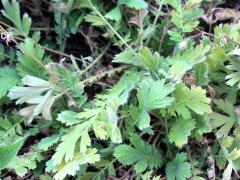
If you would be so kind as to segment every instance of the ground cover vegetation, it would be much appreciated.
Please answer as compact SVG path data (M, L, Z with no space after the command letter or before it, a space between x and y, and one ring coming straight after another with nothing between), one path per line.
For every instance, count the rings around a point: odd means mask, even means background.
M0 179L37 179L44 180L83 179L107 179L168 180L239 179L240 165L240 103L239 99L240 79L240 16L238 1L204 0L115 0L111 1L89 0L56 0L52 1L42 0L1 0L0 29L1 38L0 51Z

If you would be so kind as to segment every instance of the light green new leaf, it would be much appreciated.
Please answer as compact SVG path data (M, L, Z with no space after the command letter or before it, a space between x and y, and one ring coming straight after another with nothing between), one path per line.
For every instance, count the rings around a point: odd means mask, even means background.
M194 129L195 125L196 124L194 119L187 119L181 118L177 120L176 120L175 124L172 126L169 134L169 140L172 144L174 142L176 146L178 146L180 149L185 143L186 145L188 141L188 137L191 135L191 131Z
M186 179L191 177L191 166L187 161L186 163L187 158L187 154L185 153L180 153L176 155L176 156L172 161L168 163L166 168L167 180L186 180Z
M105 17L109 18L109 19L117 21L121 20L122 14L121 15L121 10L119 6L116 6L116 7L106 14Z
M52 156L53 164L55 165L59 165L63 160L66 162L73 160L74 156L75 149L77 141L78 141L83 134L87 133L89 128L90 128L91 123L88 121L86 121L82 123L74 126L70 129L69 133L68 133L61 138L61 142L58 146L56 150L56 153ZM88 144L87 145L83 143L82 144L85 151L87 149L85 148ZM88 142L87 140L86 142ZM81 147L80 148L81 150Z
M174 100L174 98L168 96L174 89L174 88L173 84L165 84L165 81L163 80L154 81L150 79L145 79L139 86L137 95L139 103L139 108L142 110L149 111L154 109L163 108L164 108L171 104Z
M27 14L24 14L22 20L20 14L20 9L19 4L16 0L12 0L12 3L9 2L9 0L2 0L2 5L3 3L4 10L1 11L1 13L13 23L17 28L20 33L26 37L28 36L30 30L31 24L31 20Z
M107 126L107 121L105 124L104 122L100 120L96 120L95 122L94 120L93 126L93 130L95 134L95 136L101 140L106 140L108 136L108 133L106 128Z
M20 79L18 75L16 70L13 69L8 67L3 67L5 68L0 68L0 83L1 81L0 90L0 98L6 95L7 91L11 89L13 87L18 83Z
M138 57L140 65L148 69L149 69L155 73L158 74L159 67L160 61L160 57L159 53L155 52L156 53L152 53L149 48L145 47L141 49L138 55Z
M226 84L230 86L232 86L236 84L237 84L238 88L240 88L240 63L238 62L231 61L229 66L228 64L226 67L226 68L232 71L232 73L226 76L225 79L227 80Z
M86 153L84 154L78 154L80 153L75 154L74 158L72 161L65 163L64 163L57 167L57 169L51 169L52 163L52 161L51 160L47 162L47 169L48 173L50 171L57 172L54 177L55 180L63 180L67 175L74 176L76 173L81 167L81 165L88 164L93 164L99 161L100 160L100 156L101 155L97 154L97 149L87 149Z
M231 180L231 177L233 169L233 163L230 161L228 164L227 168L224 170L222 179L225 180Z
M139 115L138 119L139 127L141 130L150 126L150 117L148 113L146 112L153 110L153 109L164 108L170 105L174 100L173 98L168 96L173 90L174 88L175 87L171 84L165 84L164 80L153 81L152 79L145 79L139 86L137 96L139 104Z
M114 106L111 108L107 108L105 113L106 117L106 123L107 121L106 129L110 138L112 142L117 143L122 143L121 131L120 130L118 127L118 118L117 113L113 107L117 107L118 106ZM114 99L113 101L109 101L109 103L114 104Z
M1 146L0 149L0 170L1 170L8 166L8 165L11 161L17 154L21 147L22 147L24 142L24 138L20 138L22 139L18 139L17 141L10 145Z
M80 152L84 154L87 150L88 147L91 146L91 140L89 136L88 131L86 131L82 134L80 142Z
M100 17L97 15L93 13L89 14L85 16L85 21L92 24L94 26L106 26L106 21L105 21Z
M71 111L65 111L61 112L59 115L58 113L58 117L57 120L67 125L68 126L74 125L79 123L82 122L78 119L77 118L78 113Z
M140 111L137 119L138 121L138 127L141 131L142 130L146 128L150 127L150 121L151 119L147 111L141 111L141 113Z
M170 107L171 111L172 109L182 116L186 119L190 118L191 114L189 110L190 109L196 113L196 114L203 115L204 113L208 113L212 112L211 110L210 103L210 99L206 97L206 90L202 89L201 87L197 87L193 86L190 88L183 84L178 84L180 85L177 85L176 89L172 94L172 98L173 96L176 100L172 106Z
M48 137L41 139L41 140L37 145L37 147L41 150L42 150L46 151L60 140L60 136L58 135L55 135Z
M77 172L80 168L80 165L78 161L74 160L72 161L71 161L67 163L60 169L58 171L54 176L54 179L57 180L63 180L67 175L74 176L76 174L76 170Z
M26 76L22 79L23 85L27 85L27 87L23 86L23 87L16 86L11 89L8 94L8 97L13 100L17 99L16 104L28 103L30 106L24 108L19 111L20 115L23 116L28 117L29 121L29 124L33 119L33 117L35 117L42 113L43 118L49 120L51 120L51 112L50 114L51 107L56 99L60 97L61 96L52 96L53 92L51 85L49 82L39 78L32 76Z
M206 46L200 45L194 49L190 49L185 51L183 54L179 55L173 56L169 61L172 66L171 65L170 71L173 75L175 80L180 81L186 72L190 70L197 64L205 61L206 59L206 53L210 50L210 46Z
M13 100L16 100L17 98L16 104L21 104L28 101L31 104L36 104L42 98L41 94L51 89L51 86L49 82L32 76L27 76L22 79L23 85L27 85L30 87L24 87L16 86L11 89L8 94L8 97Z

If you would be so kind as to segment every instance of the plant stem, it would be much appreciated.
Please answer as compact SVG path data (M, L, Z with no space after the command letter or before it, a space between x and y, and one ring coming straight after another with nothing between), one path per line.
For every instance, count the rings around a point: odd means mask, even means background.
M126 41L124 39L112 26L106 19L98 10L95 6L92 6L93 9L97 14L106 24L113 32L122 42L122 43L128 47L129 49L130 47Z
M90 77L81 82L81 83L85 83L85 84L89 83L93 83L93 82L98 80L104 77L109 74L110 75L111 75L117 72L120 72L125 69L129 67L127 66L123 66L121 67L120 67L106 71L97 75L93 76Z
M95 65L103 56L107 51L109 48L111 44L110 42L109 42L100 55L91 63L82 71L79 72L78 76L80 76L84 74L85 73Z
M168 121L166 117L165 119L165 124L166 136L168 135Z
M153 26L154 32L156 27L157 21L161 12L162 7L164 2L164 0L160 0L162 1L160 2L158 10L156 15L152 26ZM146 42L146 46L147 46L151 38L152 37L149 37Z
M52 49L49 48L45 46L40 46L45 50L51 52L58 55L63 56L70 58L71 58L71 55L69 55L65 53ZM8 28L14 29L14 31L18 32L21 36L25 36L23 34L19 32L16 28L12 27L1 21L0 20L0 24L1 24ZM20 37L14 36L14 39L22 41L24 41L24 39ZM77 60L82 61L82 60L81 58L73 57ZM34 44L37 45L37 44L40 45L34 41Z
M169 25L171 21L170 21L164 26L163 30L159 45L158 51L160 54L161 51L164 38L166 36L168 29Z
M116 158L114 159L110 162L108 163L110 164L106 165L102 170L101 168L101 172L100 170L94 177L91 178L94 179L99 175L101 175L101 173L103 173L108 167L109 169L109 165L110 167L117 159Z
M155 27L158 19L161 12L162 7L164 2L164 0L161 0L158 10L153 23L153 27Z

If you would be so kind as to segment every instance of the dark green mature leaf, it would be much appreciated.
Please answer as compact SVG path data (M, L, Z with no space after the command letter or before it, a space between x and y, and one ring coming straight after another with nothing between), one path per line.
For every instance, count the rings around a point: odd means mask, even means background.
M187 158L187 154L185 153L180 153L176 155L176 156L172 161L168 163L166 168L167 180L185 180L191 176L191 166L187 161L186 163Z
M118 0L118 2L117 6L110 11L105 15L106 17L112 20L119 21L121 20L122 16L121 9L121 5L125 5L129 7L137 10L142 9L144 9L148 7L148 4L143 0Z
M210 122L212 129L218 129L216 132L217 137L219 138L228 136L228 135L230 131L239 120L239 116L238 116L232 103L227 100L226 100L218 99L220 100L216 100L215 103L216 104L218 109L225 113L225 114L214 112L208 115L211 120ZM237 131L236 133L238 133Z
M123 164L128 165L135 164L134 167L137 173L140 172L144 171L148 168L151 169L160 167L162 164L162 156L160 152L153 146L148 144L135 134L133 134L130 138L131 144L134 146L126 145L127 144L120 145L115 148L114 156Z
M140 9L144 9L148 7L148 4L143 0L119 0L118 3L118 4L123 5L125 5L131 8L138 9L136 10Z
M7 91L11 89L13 87L19 82L20 78L17 73L17 71L9 67L3 67L5 68L0 68L0 83L1 81L0 90L0 98L6 95Z
M22 138L18 140L17 141L10 145L7 145L0 147L0 170L4 169L11 161L17 154L18 152L22 146L24 142L24 138Z
M40 45L35 45L34 41L32 39L28 38L26 38L24 42L20 44L20 51L17 53L19 64L17 64L17 70L18 70L20 75L23 77L27 75L31 75L37 77L43 78L46 74L44 67L43 67L45 63L44 62L44 51Z
M1 43L0 46L0 62L4 60L5 56L4 50L5 51L4 47Z
M90 8L91 9L93 7L92 0L76 0L75 2L74 0L74 5L79 8Z
M208 75L208 67L207 63L198 63L200 64L196 64L194 67L194 71L196 78L196 80L197 84L202 85L204 85L208 83L209 82Z
M20 156L16 156L8 165L8 168L13 169L15 170L16 174L22 177L26 174L32 170L36 169L38 164L41 160L43 160L42 156L41 156L40 152L32 152Z
M199 115L195 117L196 121L195 134L196 137L201 136L205 133L211 132L210 122L208 121L210 121L208 116L207 115L201 116Z
M69 22L69 26L71 33L75 34L77 32L78 28L82 21L83 21L85 13L84 15L83 13L79 11L75 11L71 13L70 16Z

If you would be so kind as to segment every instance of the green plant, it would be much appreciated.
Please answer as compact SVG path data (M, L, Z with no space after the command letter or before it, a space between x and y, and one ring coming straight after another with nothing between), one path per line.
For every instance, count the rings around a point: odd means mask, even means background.
M115 2L92 0L56 0L52 2L41 2L34 15L32 7L15 0L2 0L3 8L0 20L0 33L2 41L7 43L0 46L0 113L0 178L20 176L24 178L32 178L64 180L69 178L80 179L101 179L114 178L147 180L154 179L182 180L189 179L237 179L240 170L239 101L239 88L240 76L239 59L240 25L236 19L232 22L211 26L209 32L204 31L205 26L200 23L201 16L207 11L204 0L154 0L119 0ZM44 10L50 14L50 22L42 26L38 18L47 18L40 13ZM28 10L32 17L19 11L22 6L21 10ZM44 9L49 4L49 10ZM76 40L82 43L77 45Z
M191 165L187 162L186 161L187 158L186 153L179 153L181 154L177 154L175 158L170 162L167 165L166 169L167 177L169 180L173 180L175 179L180 180L184 180L191 177Z

